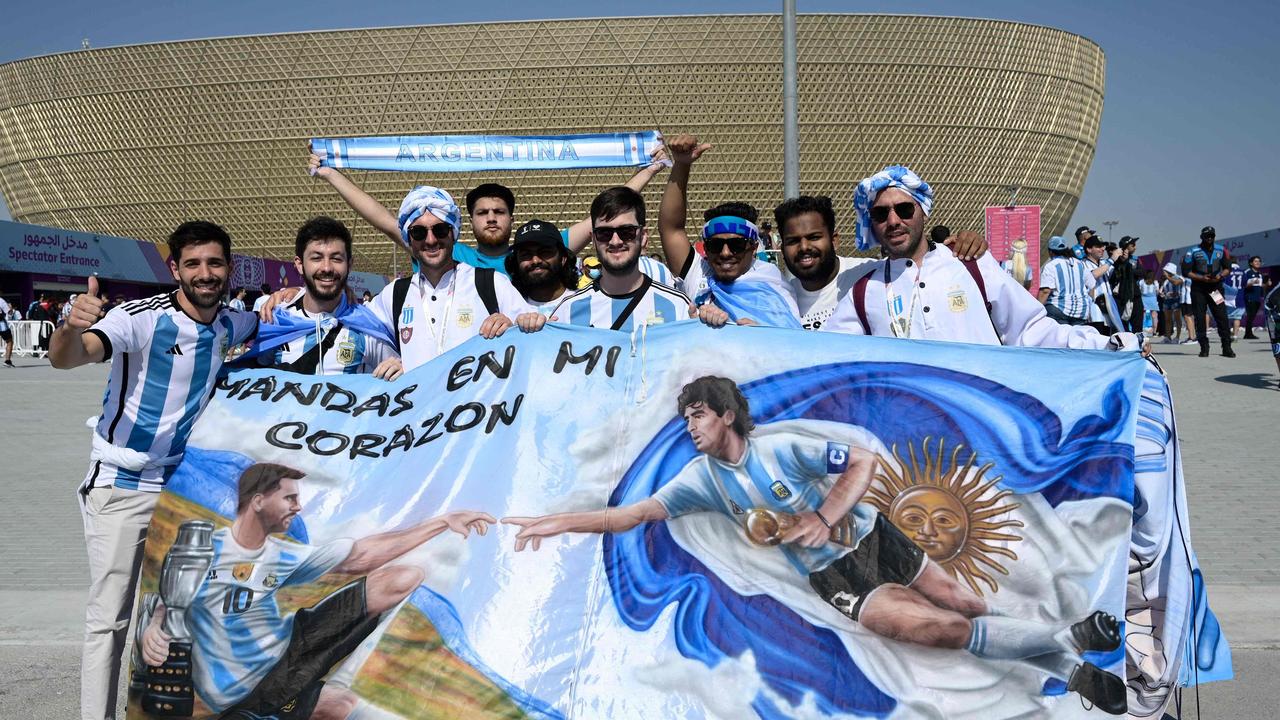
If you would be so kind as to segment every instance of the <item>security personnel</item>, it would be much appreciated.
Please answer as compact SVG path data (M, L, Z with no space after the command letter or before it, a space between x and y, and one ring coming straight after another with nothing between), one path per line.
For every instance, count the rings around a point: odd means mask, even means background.
M1216 232L1213 226L1205 226L1200 233L1200 245L1184 255L1182 262L1183 276L1191 280L1191 300L1197 337L1200 345L1200 357L1209 357L1209 344L1205 311L1212 312L1221 342L1222 356L1234 358L1235 354L1231 348L1232 336L1226 310L1226 301L1223 291L1222 281L1231 273L1231 258L1229 253L1222 245L1215 242Z

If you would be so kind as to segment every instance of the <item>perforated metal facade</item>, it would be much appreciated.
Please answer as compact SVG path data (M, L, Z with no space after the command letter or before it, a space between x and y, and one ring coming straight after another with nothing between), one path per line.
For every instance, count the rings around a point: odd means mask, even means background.
M16 220L161 241L181 219L209 218L227 226L240 252L291 258L293 231L310 214L336 214L356 229L359 269L384 272L392 267L391 243L354 217L329 186L306 175L306 138L318 136L462 133L541 134L646 129L695 133L716 145L696 166L691 185L691 224L710 203L743 199L767 212L782 197L781 22L775 15L614 18L393 28L238 37L85 50L0 65L0 188ZM1044 206L1044 233L1062 232L1078 200L1094 151L1103 103L1104 55L1086 38L1049 28L993 20L885 15L801 15L798 22L802 191L835 197L845 232L845 253L852 250L851 191L855 181L888 163L907 163L938 189L937 223L980 230L984 205L1006 203L1011 185L1020 186L1017 201ZM518 193L517 220L536 216L564 224L581 218L598 189L627 179L629 171L618 169L560 173L414 175L352 172L353 180L393 209L414 183L441 184L460 198L475 183L498 179ZM662 174L647 194L655 214Z

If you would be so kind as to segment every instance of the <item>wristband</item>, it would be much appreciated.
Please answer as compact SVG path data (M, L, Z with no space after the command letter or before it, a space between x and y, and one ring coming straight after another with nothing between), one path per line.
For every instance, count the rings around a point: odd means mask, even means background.
M829 529L832 527L831 525L827 520L822 514L820 510L815 510L814 512L823 524Z

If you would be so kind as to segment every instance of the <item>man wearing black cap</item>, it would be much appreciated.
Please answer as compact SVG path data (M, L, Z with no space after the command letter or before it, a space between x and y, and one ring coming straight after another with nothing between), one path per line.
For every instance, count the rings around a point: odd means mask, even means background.
M524 224L516 231L513 245L505 260L505 269L515 287L530 305L534 306L542 315L548 315L568 289L577 287L578 275L573 255L563 243L561 233L553 223L535 219Z
M1114 298L1111 292L1109 277L1114 270L1114 264L1119 255L1118 248L1109 254L1104 241L1087 228L1080 228L1078 238L1082 242L1085 254L1084 261L1086 267L1097 281L1092 293L1093 302L1089 310L1089 324L1101 333L1107 335L1124 330Z
M1211 312L1221 340L1222 356L1227 357L1236 357L1231 348L1232 337L1221 282L1231 273L1231 258L1229 252L1221 245L1216 242L1216 230L1211 226L1205 226L1200 233L1200 244L1185 255L1182 260L1183 275L1191 280L1191 298L1196 332L1200 345L1199 357L1206 357L1210 354L1205 311Z

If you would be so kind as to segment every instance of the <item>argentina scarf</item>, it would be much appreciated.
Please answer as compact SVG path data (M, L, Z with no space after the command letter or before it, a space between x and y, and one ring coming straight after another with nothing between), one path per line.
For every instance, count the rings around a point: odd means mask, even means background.
M650 154L662 144L662 135L656 131L643 132L539 136L450 135L341 138L315 138L311 140L311 149L326 167L366 170L421 172L460 172L510 170L554 170L647 165L652 162Z

